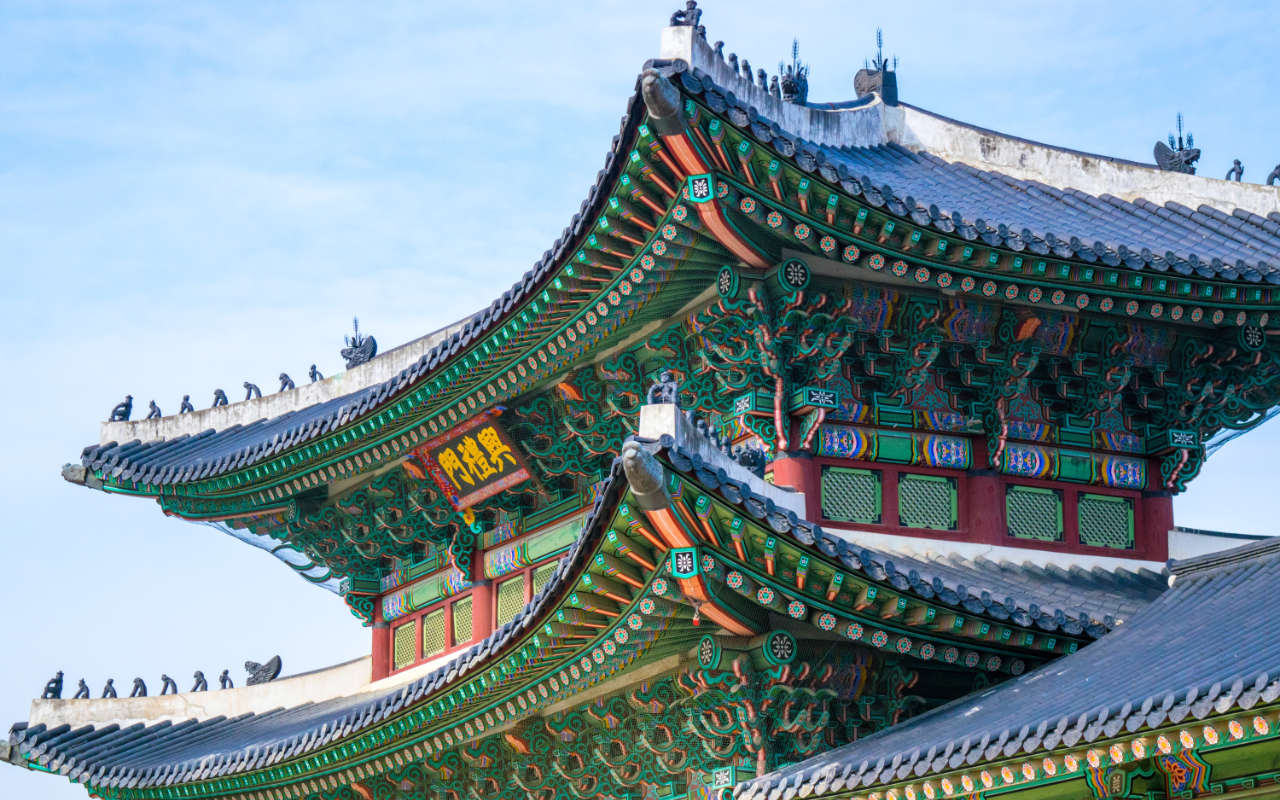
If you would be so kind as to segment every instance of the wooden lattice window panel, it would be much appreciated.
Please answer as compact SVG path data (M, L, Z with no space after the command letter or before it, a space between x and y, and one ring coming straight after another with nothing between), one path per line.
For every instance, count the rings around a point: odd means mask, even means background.
M535 598L550 581L556 569L556 563L552 562L533 569L532 576L532 594Z
M471 643L473 630L472 609L472 597L468 596L453 603L451 610L452 614L453 640L454 646Z
M496 595L496 623L499 627L513 620L525 605L525 589L526 577L522 574L498 584Z
M1079 543L1088 546L1118 549L1133 549L1135 544L1133 504L1131 498L1081 493L1078 502Z
M821 506L823 518L831 520L867 524L879 524L882 520L880 472L870 470L834 467L824 467L821 476Z
M906 527L940 530L955 530L958 524L957 503L957 485L955 479L946 477L912 474L901 474L898 481L899 511L899 523Z
M1039 541L1058 542L1064 539L1062 494L1056 490L1026 486L1008 486L1006 490L1006 519L1009 535L1015 538Z
M445 613L443 609L438 609L424 615L421 619L422 629L422 652L425 659L438 655L446 650L447 646L445 624Z
M394 629L393 634L392 659L392 667L396 670L406 667L415 662L417 658L417 621L411 621Z

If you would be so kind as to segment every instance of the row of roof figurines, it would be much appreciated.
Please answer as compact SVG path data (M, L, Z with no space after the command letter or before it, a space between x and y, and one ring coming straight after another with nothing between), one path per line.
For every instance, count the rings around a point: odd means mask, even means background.
M354 318L354 335L344 337L347 346L339 350L347 369L366 363L376 355L378 345L373 337L360 334L358 326L358 318ZM110 414L109 421L129 421L132 415L133 395L126 395L125 399L114 407ZM242 385L246 392L245 401L263 397L259 385L245 380ZM281 372L278 377L280 383L279 392L293 390L297 386L287 373ZM215 388L211 407L227 406L229 402L223 389ZM179 415L195 411L189 394L185 394L181 400ZM163 417L163 413L155 401L151 399L146 420ZM310 382L314 383L325 378L315 364L311 364L309 371Z
M246 661L244 665L248 676L245 684L250 686L269 682L278 677L282 666L280 655L275 655L263 665L252 661ZM62 699L64 673L59 670L46 684L40 699ZM135 677L129 698L148 697L148 690L145 681L140 677ZM197 669L193 675L194 683L189 692L201 692L208 691L208 683L203 672ZM159 695L175 694L179 693L176 681L166 674L161 674L162 689ZM72 699L90 699L90 691L85 679L81 678L76 692ZM109 678L103 688L101 698L112 699L119 697L114 686L114 679ZM219 676L219 689L234 689L234 683L230 677L228 669L224 669Z
M798 59L798 41L793 41L791 65L779 64L779 74L770 78L764 69L753 71L749 62L733 53L724 56L724 41L717 41L712 45L714 53L745 81L783 101L803 105L807 103L809 66ZM859 97L875 92L885 94L885 101L892 105L897 103L896 56L891 63L883 54L883 31L876 29L877 55L866 62L854 79L855 94ZM1195 146L1192 134L1183 135L1183 118L1180 112L1177 116L1177 134L1170 133L1166 143L1158 140L1154 148L1154 159L1161 170L1194 174L1202 152ZM698 8L696 0L687 0L685 8L671 14L670 25L693 27L700 38L706 40L706 29L701 23L703 10ZM1241 182L1245 167L1240 159L1233 159L1232 165L1225 175L1225 180ZM1266 185L1280 184L1280 164L1277 164L1265 180Z

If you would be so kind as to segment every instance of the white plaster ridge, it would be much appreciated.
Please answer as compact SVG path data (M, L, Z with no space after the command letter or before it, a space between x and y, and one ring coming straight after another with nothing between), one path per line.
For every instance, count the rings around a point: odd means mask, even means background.
M149 442L252 423L316 405L386 381L411 365L445 339L461 329L472 316L464 319L376 356L368 362L310 384L299 385L293 390L265 394L260 398L148 420L142 419L120 422L102 422L99 443L139 441Z
M1280 210L1280 188L1160 170L1155 166L1038 143L961 122L907 105L888 106L876 95L866 105L840 110L808 107L782 101L732 69L691 26L672 26L662 30L660 57L681 60L704 71L723 88L732 91L739 100L790 133L817 144L838 147L865 147L894 143L914 151L926 151L944 159L1002 173L1018 179L1037 181L1061 189L1072 188L1095 196L1110 194L1129 202L1141 198L1157 204L1174 201L1194 209L1202 204L1228 213L1237 208L1263 216Z
M64 724L77 726L117 723L122 727L139 722L150 724L164 721L205 720L220 716L231 718L248 713L260 713L366 693L372 696L386 693L417 679L469 652L469 648L463 648L375 682L371 682L371 656L365 656L326 668L277 679L267 683L230 689L151 696L141 698L32 700L28 723L31 727L42 723L51 728Z
M704 38L696 36L691 26L672 26L664 29L661 36L660 56L665 59L678 59L707 73L717 85L734 93L744 105L755 108L762 116L776 123L787 132L816 144L835 146L873 146L885 143L884 104L877 96L864 105L844 110L822 109L785 102L735 72L726 61L718 56Z
M1280 188L1160 170L1154 166L1074 151L1022 139L965 124L909 106L885 107L886 139L911 150L924 150L944 159L1002 173L1018 179L1037 181L1060 189L1073 188L1095 196L1110 194L1128 202L1141 198L1157 204L1173 201L1194 209L1203 204L1228 213L1236 207L1263 216L1280 210Z

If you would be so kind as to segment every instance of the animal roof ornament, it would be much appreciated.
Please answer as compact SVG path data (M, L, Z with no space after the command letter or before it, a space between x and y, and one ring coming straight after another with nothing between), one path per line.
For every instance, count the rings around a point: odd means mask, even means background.
M377 344L374 337L362 335L359 331L358 324L358 316L353 321L354 334L343 338L347 346L339 351L348 369L367 362L375 356L377 351Z
M1154 148L1154 159L1161 170L1179 172L1186 174L1195 174L1196 170L1194 165L1201 155L1201 151L1194 147L1194 140L1192 134L1186 133L1184 141L1183 128L1183 116L1180 111L1177 115L1177 135L1169 134L1167 143L1157 141Z

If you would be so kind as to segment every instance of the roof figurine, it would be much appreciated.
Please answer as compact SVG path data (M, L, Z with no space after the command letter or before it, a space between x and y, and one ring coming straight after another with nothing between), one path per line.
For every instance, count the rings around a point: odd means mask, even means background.
M685 8L676 11L671 15L669 23L672 26L682 26L693 27L700 38L705 38L706 33L705 26L700 24L702 10L697 8L697 0L686 0Z
M193 675L194 682L192 687L191 692L201 692L208 691L208 684L203 672L199 670L196 670Z
M227 405L228 401L226 394L222 389L216 388L214 391L214 395L212 405L214 408Z
M1280 183L1280 164L1277 164L1275 168L1269 173L1265 182L1265 185L1270 186Z
M194 412L194 407L190 400L190 394L184 394L181 401L179 414L182 414Z
M316 364L311 364L308 374L311 382L314 383L320 380L324 377L318 369Z
M346 347L339 351L348 369L365 363L372 359L377 353L377 344L374 337L362 335L359 331L358 318L353 318L353 335L344 337Z
M219 677L219 689L229 689L234 688L234 684L229 675L229 670L223 670Z
M249 381L244 381L242 385L246 392L245 400L260 399L262 395L260 388L255 384Z
M154 400L150 400L149 403L149 410L146 419L157 419L162 417L162 412Z
M147 687L144 680L140 677L136 677L133 681L132 689L129 696L130 698L147 697Z
M129 421L132 409L132 395L127 395L125 399L113 407L109 417L110 421Z
M251 686L272 681L280 674L282 663L279 655L275 655L264 664L246 660L244 666L248 676L245 684Z
M85 680L81 678L78 683L78 687L73 699L90 699L90 690Z
M161 695L176 694L178 693L178 688L175 680L166 674L162 674L162 688L160 693Z
M287 373L283 372L279 375L280 386L279 391L282 392L291 390L297 387L294 382Z
M42 693L42 699L56 699L61 698L63 687L63 671L58 671L54 677L47 682Z
M1234 159L1233 164L1226 174L1225 180L1240 182L1242 179L1244 169L1240 159Z
M114 679L109 678L104 685L101 696L104 699L113 699L119 697L114 686Z
M1194 147L1194 138L1189 132L1183 137L1183 114L1179 111L1176 118L1177 132L1168 134L1167 144L1158 140L1154 148L1155 161L1161 170L1195 174L1195 163L1201 156L1201 151Z

